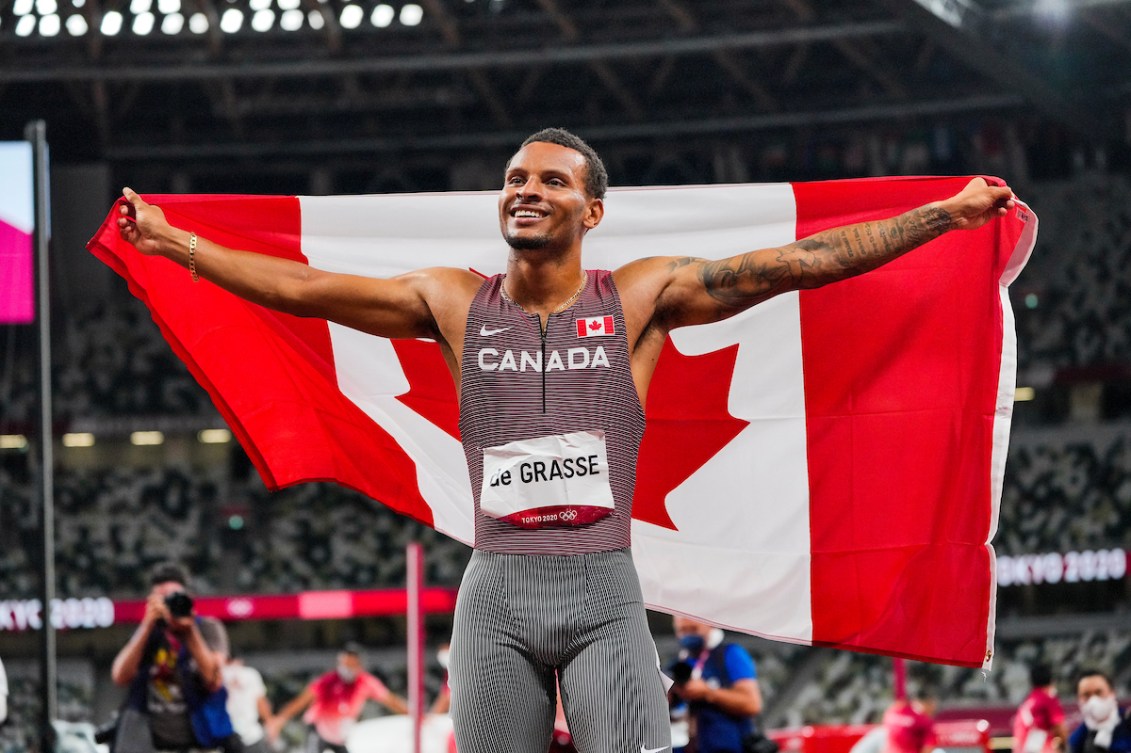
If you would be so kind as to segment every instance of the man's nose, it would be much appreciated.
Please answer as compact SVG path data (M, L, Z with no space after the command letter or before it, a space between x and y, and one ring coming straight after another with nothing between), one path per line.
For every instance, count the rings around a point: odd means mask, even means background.
M518 187L517 196L520 199L528 198L532 196L539 196L541 192L542 188L541 184L534 178L530 178Z

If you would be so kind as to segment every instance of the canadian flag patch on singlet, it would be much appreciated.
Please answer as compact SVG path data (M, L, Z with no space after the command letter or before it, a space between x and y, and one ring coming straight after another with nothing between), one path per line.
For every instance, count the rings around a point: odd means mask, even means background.
M575 526L591 523L613 513L614 501L610 483L604 431L584 431L515 441L483 450L483 480L479 505L484 514L524 528Z
M615 334L615 330L614 317L610 315L604 316L583 318L575 320L577 337L584 338L598 336L609 336Z

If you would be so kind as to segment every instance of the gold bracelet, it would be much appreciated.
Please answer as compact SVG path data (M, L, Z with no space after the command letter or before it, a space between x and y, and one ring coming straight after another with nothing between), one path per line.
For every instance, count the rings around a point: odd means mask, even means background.
M195 265L195 255L198 239L195 233L190 232L189 248L188 255L188 266L190 273L193 282L199 282L199 277Z

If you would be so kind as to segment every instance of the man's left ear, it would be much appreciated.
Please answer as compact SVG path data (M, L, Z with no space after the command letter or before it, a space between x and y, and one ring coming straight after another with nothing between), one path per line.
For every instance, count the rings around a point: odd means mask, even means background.
M583 222L586 230L590 230L596 227L600 222L603 217L604 211L603 199L592 199L589 203L587 207L586 215Z

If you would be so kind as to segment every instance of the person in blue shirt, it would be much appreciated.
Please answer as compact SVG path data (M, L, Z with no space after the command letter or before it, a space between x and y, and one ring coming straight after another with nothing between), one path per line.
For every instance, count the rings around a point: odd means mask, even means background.
M1069 736L1068 753L1131 753L1131 714L1119 708L1111 677L1104 672L1090 669L1080 673L1077 682L1077 696L1083 721Z
M679 660L673 670L675 682L671 690L673 701L687 703L692 737L698 753L743 753L755 729L754 717L760 713L763 705L755 664L750 654L739 644L726 642L723 631L691 618L675 616L674 629L681 646Z

